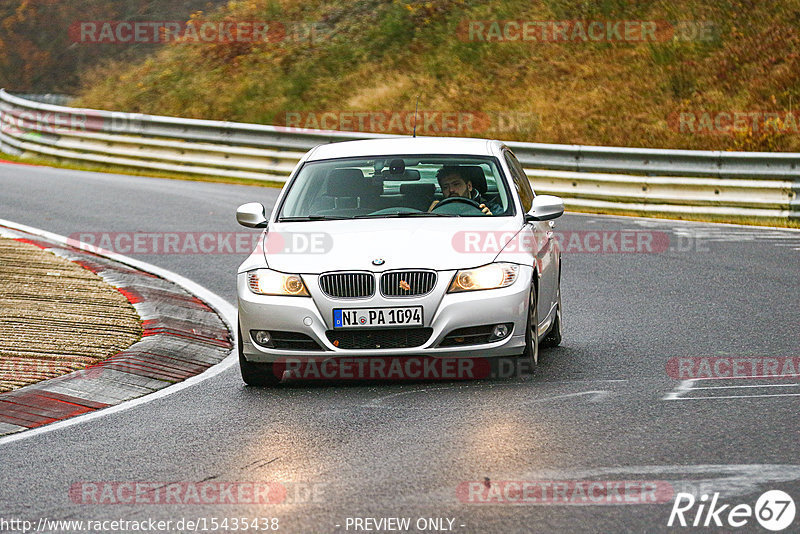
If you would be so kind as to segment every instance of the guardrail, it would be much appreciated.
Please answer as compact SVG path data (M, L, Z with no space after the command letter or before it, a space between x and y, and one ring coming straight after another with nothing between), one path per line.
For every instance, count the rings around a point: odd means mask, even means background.
M517 155L537 192L562 196L568 208L617 212L709 216L732 219L745 217L751 219L800 218L800 153L762 153L645 149L507 142ZM396 137L382 134L309 130L274 126L157 116L66 107L25 99L0 90L0 150L15 155L45 156L58 159L199 175L284 181L304 152L319 144L349 140Z

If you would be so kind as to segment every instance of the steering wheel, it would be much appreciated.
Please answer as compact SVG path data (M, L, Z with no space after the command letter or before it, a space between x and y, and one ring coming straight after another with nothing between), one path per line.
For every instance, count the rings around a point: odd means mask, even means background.
M467 198L463 197L450 197L444 199L438 203L434 207L431 211L434 211L438 209L443 206L458 204L464 204L477 210L481 212L481 214L486 215L482 210L479 203L472 199Z

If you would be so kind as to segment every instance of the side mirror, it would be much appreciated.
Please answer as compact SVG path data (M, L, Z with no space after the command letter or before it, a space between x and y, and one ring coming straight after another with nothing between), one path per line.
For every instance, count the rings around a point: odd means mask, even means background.
M531 209L525 216L526 222L551 220L560 217L564 211L564 205L563 200L559 197L548 195L539 195L534 198Z
M268 222L267 220L264 206L260 203L256 202L242 204L237 210L236 217L238 223L243 226L253 228L262 228L266 227Z

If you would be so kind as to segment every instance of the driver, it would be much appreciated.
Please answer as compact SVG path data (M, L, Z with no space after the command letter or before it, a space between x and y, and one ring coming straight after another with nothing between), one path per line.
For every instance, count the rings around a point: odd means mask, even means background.
M490 202L483 199L479 192L474 187L470 179L464 177L464 174L459 166L444 166L438 171L436 176L442 191L444 199L456 197L468 198L478 203L483 213L487 215L493 215L492 210L487 206ZM439 201L435 199L430 206L428 212L432 211ZM499 208L495 206L490 206L497 211Z

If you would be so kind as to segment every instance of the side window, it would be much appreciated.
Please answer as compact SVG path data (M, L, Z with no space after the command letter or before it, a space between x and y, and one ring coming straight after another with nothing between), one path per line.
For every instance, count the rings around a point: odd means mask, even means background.
M524 212L527 212L531 209L534 196L535 196L522 166L514 155L514 154L507 150L503 152L507 164L510 169L515 187L519 195Z

